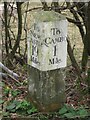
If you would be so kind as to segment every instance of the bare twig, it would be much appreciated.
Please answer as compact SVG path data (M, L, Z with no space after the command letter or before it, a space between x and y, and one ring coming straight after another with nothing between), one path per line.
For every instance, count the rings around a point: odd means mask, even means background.
M30 9L25 11L25 12L29 12L34 10L43 9L43 7L34 7L36 8L32 8Z

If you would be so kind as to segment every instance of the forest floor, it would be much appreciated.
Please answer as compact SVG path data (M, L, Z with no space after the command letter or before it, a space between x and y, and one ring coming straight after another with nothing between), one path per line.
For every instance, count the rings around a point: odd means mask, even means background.
M2 79L2 100L0 104L0 105L2 108L2 120L6 119L7 120L16 120L20 119L20 120L24 119L31 120L66 120L64 119L70 120L71 118L74 120L82 120L79 118L82 118L84 120L90 120L90 118L88 117L90 113L90 97L87 93L87 85L82 80L81 84L77 79L78 79L75 73L75 71L73 67L69 66L66 71L67 75L65 80L66 86L66 91L65 89L66 95L66 102L63 108L62 109L62 115L60 115L60 110L56 112L52 113L45 113L37 111L37 110L32 104L32 107L27 101L27 91L28 87L27 72L27 68L26 66L22 67L19 65L17 65L15 71L20 77L19 80L16 80L10 77L9 77L6 79ZM76 113L74 113L78 111L80 116L76 115ZM89 114L86 112L89 111ZM26 112L27 110L27 114ZM31 107L31 110L30 108ZM67 114L68 113L70 114Z

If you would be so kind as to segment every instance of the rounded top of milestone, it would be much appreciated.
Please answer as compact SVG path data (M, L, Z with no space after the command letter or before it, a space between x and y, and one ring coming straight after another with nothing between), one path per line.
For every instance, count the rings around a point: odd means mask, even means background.
M32 15L31 19L33 19L31 21L35 23L40 22L49 22L53 21L51 22L64 20L67 18L65 16L54 11L46 11L40 10L42 11L38 11L32 12L31 17ZM32 24L33 24L33 23L32 22Z

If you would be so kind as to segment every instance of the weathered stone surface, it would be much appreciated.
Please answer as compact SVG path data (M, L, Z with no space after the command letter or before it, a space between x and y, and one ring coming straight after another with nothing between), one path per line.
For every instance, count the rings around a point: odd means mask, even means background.
M54 111L58 109L62 106L66 99L65 98L65 80L64 82L65 76L65 71L63 67L67 66L66 65L66 58L64 60L61 56L61 55L66 57L66 53L67 45L66 39L67 35L67 22L65 17L53 11L40 11L42 12L32 14L32 18L31 29L28 34L28 58L29 70L28 68L29 80L28 88L29 94L29 100L35 104L38 108L39 110L44 111ZM53 39L54 39L56 35L56 40L59 36L63 37L62 36L66 37L62 40L61 38L59 43L54 41L52 43L49 40L50 46L40 44L42 43L42 39L46 37L46 36L50 37ZM56 60L60 57L61 61L64 61L63 65L59 62L57 62L51 61L51 64L48 64L48 59L50 63L49 57L55 58ZM37 31L35 27L37 27L38 23L45 24L46 22L47 26L46 28L43 33L42 32L42 24L40 28L40 25L38 26L39 30L39 32ZM54 34L57 32L55 31L54 31L53 35L47 29L48 28L56 26L55 30L58 29L57 34ZM35 57L39 62L36 62L31 59L31 56ZM63 22L64 20L64 24L66 20L66 25L64 26L65 28L61 28L64 27L59 23L61 20L63 25L64 25ZM55 48L55 52L53 52L52 52L55 45L59 47ZM51 26L48 26L49 24L47 23L51 23ZM62 27L59 27L57 26L60 25L62 26ZM62 44L64 47L66 48L62 48ZM33 45L35 49L32 49ZM58 55L56 55L56 51L57 51ZM34 35L34 30L36 30ZM38 40L38 44L36 44L37 42ZM43 61L43 65L41 62ZM49 32L44 32L46 31L48 31ZM39 65L36 64L40 63ZM44 52L41 51L45 50L44 51ZM59 53L60 50L61 53ZM53 57L52 55L54 53ZM65 30L65 35L64 33ZM33 32L32 34L30 33ZM38 66L40 65L41 67ZM60 30L62 29L62 31ZM43 38L42 35L43 34ZM48 53L48 57L47 55ZM46 60L47 58L47 62Z
M60 69L49 71L45 71L47 72L40 71L37 69L30 66L29 67L29 82L28 86L29 94L29 100L33 102L39 109L39 110L44 111L52 111L56 110L62 106L66 99L65 98L65 80L64 82L65 76L65 71L64 69Z

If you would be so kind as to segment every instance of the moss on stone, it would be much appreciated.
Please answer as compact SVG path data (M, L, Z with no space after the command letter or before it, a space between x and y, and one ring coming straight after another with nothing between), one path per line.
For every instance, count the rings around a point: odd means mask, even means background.
M48 22L59 21L64 20L67 18L65 16L54 11L42 11L44 10L37 12L32 12L31 14L32 18L31 16L31 22L30 27L33 23L42 22Z

